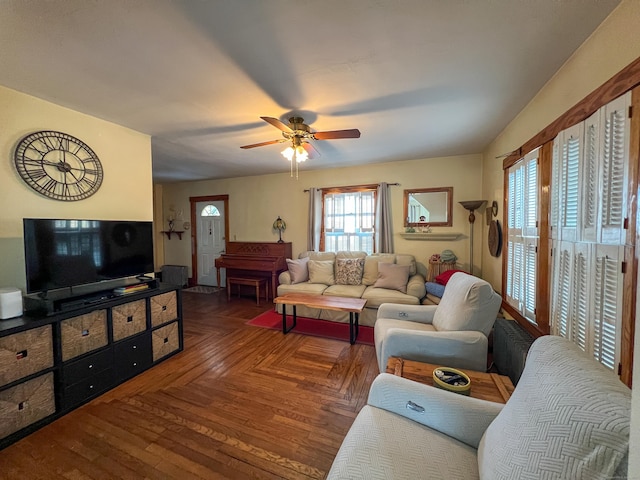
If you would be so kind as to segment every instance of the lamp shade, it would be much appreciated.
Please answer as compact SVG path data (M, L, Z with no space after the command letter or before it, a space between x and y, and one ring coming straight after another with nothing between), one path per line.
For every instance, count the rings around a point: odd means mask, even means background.
M284 231L286 228L286 223L278 216L276 220L274 221L273 225L273 229L275 230Z
M473 211L479 209L485 202L486 204L486 200L476 200L472 201L463 201L459 202L464 208L470 211Z

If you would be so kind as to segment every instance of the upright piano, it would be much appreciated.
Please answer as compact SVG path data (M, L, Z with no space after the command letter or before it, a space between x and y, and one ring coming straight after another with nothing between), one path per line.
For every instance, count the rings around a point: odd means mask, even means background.
M227 276L250 277L263 277L271 279L271 295L275 299L279 274L288 268L286 262L286 258L292 258L292 242L279 243L275 242L228 242L226 252L215 260L216 273L218 285L220 285L220 269L225 267Z

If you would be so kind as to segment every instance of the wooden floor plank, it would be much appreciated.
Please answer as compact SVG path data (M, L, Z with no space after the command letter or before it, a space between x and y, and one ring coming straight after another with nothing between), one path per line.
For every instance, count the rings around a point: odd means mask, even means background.
M378 372L373 346L290 333L284 336L280 331L245 325L248 320L274 307L270 305L256 306L253 298L234 298L227 303L225 290L213 294L183 293L185 350L0 452L0 475L1 479L54 478L75 480L127 478L174 479L324 479L343 439L358 411L366 402L370 385Z

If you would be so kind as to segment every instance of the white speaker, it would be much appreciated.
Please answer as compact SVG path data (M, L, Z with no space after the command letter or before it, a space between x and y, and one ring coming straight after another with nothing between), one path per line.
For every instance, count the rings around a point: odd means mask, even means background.
M21 316L23 313L23 308L22 295L20 290L12 287L0 288L0 320L12 318Z

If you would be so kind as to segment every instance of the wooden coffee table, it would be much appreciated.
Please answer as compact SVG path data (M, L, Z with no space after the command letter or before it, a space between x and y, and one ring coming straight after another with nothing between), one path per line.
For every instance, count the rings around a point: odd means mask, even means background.
M296 293L289 293L282 296L279 296L274 299L274 303L278 304L282 304L282 313L283 335L295 328L297 316L296 309L296 305L303 305L308 307L329 310L349 312L350 338L350 344L355 344L359 331L359 316L368 300L363 299L310 294ZM291 326L287 328L286 319L286 309L287 304L293 306L293 322Z
M510 397L514 390L514 386L508 376L499 375L494 373L488 373L469 370L459 369L469 376L471 383L471 387L470 396L481 399L499 403L505 403ZM432 375L435 368L446 365L436 365L409 360L391 356L388 360L386 372L412 380L433 386L433 379Z

